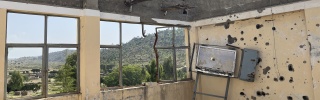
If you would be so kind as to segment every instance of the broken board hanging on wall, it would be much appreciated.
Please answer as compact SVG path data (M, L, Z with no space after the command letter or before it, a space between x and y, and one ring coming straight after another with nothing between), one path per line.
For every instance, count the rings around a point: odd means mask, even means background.
M209 46L199 45L197 57L196 62L196 70L200 72L221 76L223 76L234 77L235 73L236 59L237 51L234 49L226 48L215 46Z
M253 82L255 77L255 69L258 63L259 52L256 50L248 49L244 48L246 49L243 49L241 62L241 66L240 70L239 79L242 80L246 81Z

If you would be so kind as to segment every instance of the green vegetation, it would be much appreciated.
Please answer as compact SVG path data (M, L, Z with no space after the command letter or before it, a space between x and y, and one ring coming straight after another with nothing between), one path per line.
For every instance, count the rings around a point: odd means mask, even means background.
M156 66L155 57L153 49L154 38L155 40L154 34L150 34L145 37L136 37L128 42L123 44L122 58L122 66L123 64L122 72L123 78L122 76L124 86L131 86L140 85L144 82L156 82ZM76 90L77 70L76 66L77 64L77 53L73 50L65 50L56 52L49 53L49 64L50 68L49 75L49 90L49 94L63 93L68 92L72 92ZM24 57L16 59L9 59L9 70L11 77L11 79L8 84L8 88L12 91L27 90L38 91L41 86L41 79L39 75L41 75L41 70L40 70L42 63L42 57L41 56L37 57ZM101 49L100 53L101 53L100 60L101 64L100 66L101 72L100 82L104 85L109 87L118 86L119 84L119 60L120 53L119 49L115 48L111 48L109 49ZM173 80L173 67L172 50L159 50L159 56L160 54L159 63L159 71L160 79L165 80ZM186 78L185 62L186 52L184 51L176 51L177 63L177 71L178 79ZM172 46L171 39L172 35L171 30L164 30L159 32L159 41L157 46ZM175 45L180 45L180 46L184 44L184 33L182 29L178 29L176 32L176 41ZM21 71L26 70L31 72L25 72L39 78L36 79L31 79L30 76L26 76L19 74L22 72L14 71L12 70L17 70ZM34 82L30 83L30 81L36 81L40 81L39 83ZM25 88L22 86L26 86Z

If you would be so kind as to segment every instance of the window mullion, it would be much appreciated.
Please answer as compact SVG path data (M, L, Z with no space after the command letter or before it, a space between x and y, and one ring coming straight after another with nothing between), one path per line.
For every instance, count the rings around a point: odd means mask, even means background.
M122 45L123 47L122 42L122 23L119 23L120 29L119 27L120 33L120 51L119 55L120 53L119 58L119 84L122 89L123 87L123 82L122 77L123 79L122 70Z
M45 23L44 28L45 28L44 32L45 30L44 35L44 40L43 55L42 59L43 67L43 74L42 81L43 79L42 85L43 91L42 95L43 93L44 97L48 97L48 55L49 51L48 53L47 38L47 21L48 17L49 16L45 15L45 21L44 21Z
M172 81L176 82L177 80L176 66L176 54L175 41L175 27L174 26L172 32L173 30L172 40L172 44L174 48L173 49L173 68L174 80Z

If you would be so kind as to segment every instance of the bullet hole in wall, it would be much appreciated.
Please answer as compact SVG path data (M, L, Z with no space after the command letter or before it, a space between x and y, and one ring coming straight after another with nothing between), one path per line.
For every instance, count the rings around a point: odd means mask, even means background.
M259 34L260 37L262 37L262 34Z
M268 46L269 46L269 42L266 42L265 45Z
M268 66L267 67L263 69L263 74L266 75L271 68Z
M198 27L201 29L202 29L202 27Z
M256 97L255 96L251 96L251 98L252 100L256 100Z
M257 63L260 64L258 63L262 62L262 60L259 56L258 61ZM261 67L261 66L260 65L260 67Z
M317 27L320 27L320 24L316 24Z
M270 76L267 76L267 78L270 78Z
M292 78L291 76L289 81L290 83L295 82L293 80L293 76Z
M294 25L297 25L295 22Z
M272 30L275 31L277 29L274 27L272 27Z
M246 43L243 44L246 45Z
M258 91L256 92L257 96L265 96L269 94L267 93L266 93L263 91Z
M290 29L293 30L293 28Z
M245 93L244 92L240 92L240 94L241 96L245 96Z
M274 81L277 82L278 82L278 78L274 78Z
M306 61L303 61L303 63L306 63Z
M241 41L245 40L243 39L245 38L240 38Z
M253 37L255 38L252 40L257 41L257 37Z
M244 33L244 31L241 31L242 36Z
M286 79L282 76L280 76L279 79L280 81L284 81Z
M288 66L288 70L294 72L294 69L292 64L289 64Z
M287 96L287 100L292 100L294 99L290 96Z
M263 27L263 25L261 24L257 24L256 27L256 29L259 29Z
M208 39L209 38L205 39L208 40Z
M307 45L301 45L298 47L302 48Z
M237 42L237 38L235 37L230 36L232 35L228 35L227 39L228 37L228 44L232 44L236 42Z
M270 89L270 87L268 86L265 88Z
M303 96L303 98L302 96L303 100L309 100L308 96Z

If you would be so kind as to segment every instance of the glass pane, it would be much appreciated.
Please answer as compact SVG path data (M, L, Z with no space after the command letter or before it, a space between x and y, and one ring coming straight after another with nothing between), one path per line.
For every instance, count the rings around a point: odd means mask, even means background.
M120 54L120 49L116 48L101 48L100 51L100 78L101 88L103 89L109 87L114 87L119 86L119 64L120 58L119 60Z
M74 92L76 91L77 79L77 53L76 48L49 48L48 63L49 72L48 73L48 94L57 94L61 93Z
M110 22L104 21L100 21L100 44L103 45L119 45L120 41L120 24L116 22Z
M187 33L186 34L185 28L183 28L175 27L175 45L176 47L181 46L186 46L187 45L186 41L187 43L186 39L187 40L186 38L188 37L185 37Z
M7 43L44 43L44 22L44 16L36 15L25 14L13 13L8 13L7 26Z
M173 40L172 42L173 36L173 28L171 27L169 28L161 28L157 30L158 32L158 33L157 47L169 47L173 46Z
M24 97L36 96L40 96L41 95L42 83L42 76L43 76L41 71L42 67L42 48L8 48L8 59L7 80L7 98L10 99Z
M159 69L160 80L172 80L173 82L174 78L173 67L174 67L173 64L173 50L171 49L158 49L159 59L159 65L160 69L159 67L160 71Z
M179 80L186 79L187 77L187 68L188 64L186 63L187 59L187 49L176 49L176 62L177 66L176 64L177 70L176 68L177 75L177 79Z
M47 42L53 44L77 44L78 22L79 21L75 18L58 17L54 17L50 16L48 18L48 24L47 28L48 32L47 31L48 36L47 38Z

